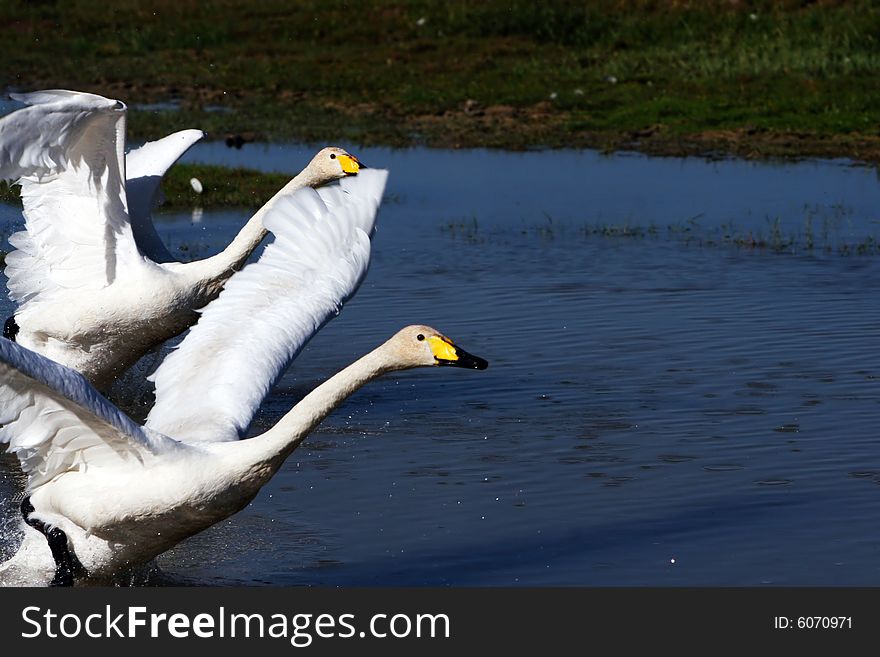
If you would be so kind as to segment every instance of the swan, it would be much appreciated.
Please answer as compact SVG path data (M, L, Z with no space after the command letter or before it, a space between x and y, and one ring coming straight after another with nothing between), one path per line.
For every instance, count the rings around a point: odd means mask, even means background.
M0 337L0 397L3 401L3 438L17 454L28 477L28 489L21 508L26 523L34 530L14 557L0 568L0 572L26 561L29 568L41 571L56 584L71 584L77 575L110 580L116 573L146 563L183 540L223 520L245 507L307 436L345 397L384 373L424 366L446 365L485 370L486 362L454 345L449 338L429 326L410 325L312 391L269 430L253 438L232 442L184 442L136 424L108 401L78 373Z
M198 130L183 131L145 145L124 157L126 108L122 102L92 94L63 90L49 90L12 96L27 105L0 119L0 178L19 182L27 230L13 234L8 241L15 249L5 257L9 294L19 306L4 328L5 337L80 372L100 390L106 391L114 379L152 348L184 331L198 319L195 310L210 302L268 234L262 220L279 201L303 187L315 187L360 172L359 159L340 148L324 148L315 155L308 166L253 215L225 250L215 256L187 263L175 262L160 241L149 215L158 198L161 175L203 134Z
M235 441L267 390L307 342L355 292L366 273L370 254L370 238L388 172L372 169L319 190L305 188L282 200L266 215L265 224L276 235L257 261L245 267L203 311L199 320L157 371L157 404L144 426L136 423L100 394L83 375L4 338L0 340L0 438L17 456L28 479L21 508L27 534L17 553L0 567L0 575L16 572L36 573L55 584L71 584L83 575L98 582L146 563L173 546L244 508L309 434L339 404L360 387L383 374L421 366L447 366L485 370L488 362L465 351L436 329L421 325L410 325L312 390L271 428L258 436ZM159 405L179 393L177 404Z

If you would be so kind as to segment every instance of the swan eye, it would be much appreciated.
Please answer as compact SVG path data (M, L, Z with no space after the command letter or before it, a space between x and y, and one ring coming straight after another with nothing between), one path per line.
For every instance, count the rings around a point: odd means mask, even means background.
M336 155L335 153L331 153L330 155L330 159L336 159Z
M417 340L421 341L425 340L425 336L422 334L418 334L417 336Z

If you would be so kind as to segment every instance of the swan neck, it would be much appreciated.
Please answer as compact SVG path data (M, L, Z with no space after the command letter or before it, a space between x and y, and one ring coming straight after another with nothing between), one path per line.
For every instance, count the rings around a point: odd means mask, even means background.
M229 245L219 254L186 265L196 279L208 287L215 286L217 294L223 284L237 271L243 267L248 258L264 239L268 233L263 224L263 219L279 199L313 183L314 175L306 168L283 187L249 219Z
M384 355L383 345L353 363L317 387L305 397L272 428L259 437L252 439L254 443L260 443L265 459L272 461L276 470L289 455L310 433L323 420L348 397L364 385L383 374L396 369Z

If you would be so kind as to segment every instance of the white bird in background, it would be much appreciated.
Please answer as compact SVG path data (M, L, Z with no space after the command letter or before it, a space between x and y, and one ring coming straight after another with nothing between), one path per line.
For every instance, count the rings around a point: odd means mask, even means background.
M0 338L0 442L8 442L29 478L21 512L28 526L20 551L0 568L0 578L38 574L55 584L70 584L82 574L100 581L148 562L168 548L241 510L278 470L289 455L332 410L357 389L383 373L421 366L446 365L484 370L488 363L456 347L451 340L428 326L409 326L313 390L264 434L243 440L228 440L240 436L268 388L306 343L355 291L367 271L371 233L387 173L371 169L360 176L320 190L303 189L274 206L264 219L276 237L259 259L234 277L156 374L158 403L146 426L139 426L103 397L80 374ZM178 394L183 396L168 407L163 402Z
M188 263L174 262L156 232L150 217L164 172L203 134L196 130L181 131L124 155L126 105L97 95L61 90L52 90L12 96L29 105L0 119L0 179L19 181L27 230L13 234L9 243L16 249L6 256L9 296L19 304L14 316L7 321L3 334L36 352L81 372L99 389L106 390L114 379L153 347L185 330L197 320L196 310L215 298L231 275L238 270L267 234L262 220L281 199L304 187L314 187L357 173L362 166L355 157L340 148L325 148L247 222L227 248L215 256Z

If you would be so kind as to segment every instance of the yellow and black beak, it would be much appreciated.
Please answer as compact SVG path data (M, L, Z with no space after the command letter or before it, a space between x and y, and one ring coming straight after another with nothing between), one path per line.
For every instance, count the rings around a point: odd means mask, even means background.
M437 365L446 366L451 366L472 369L485 370L488 366L488 362L481 358L468 353L455 345L450 339L439 336L430 336L428 341Z
M349 154L341 154L337 156L343 172L347 175L357 175L357 174L361 168L367 168L361 164L357 157Z

